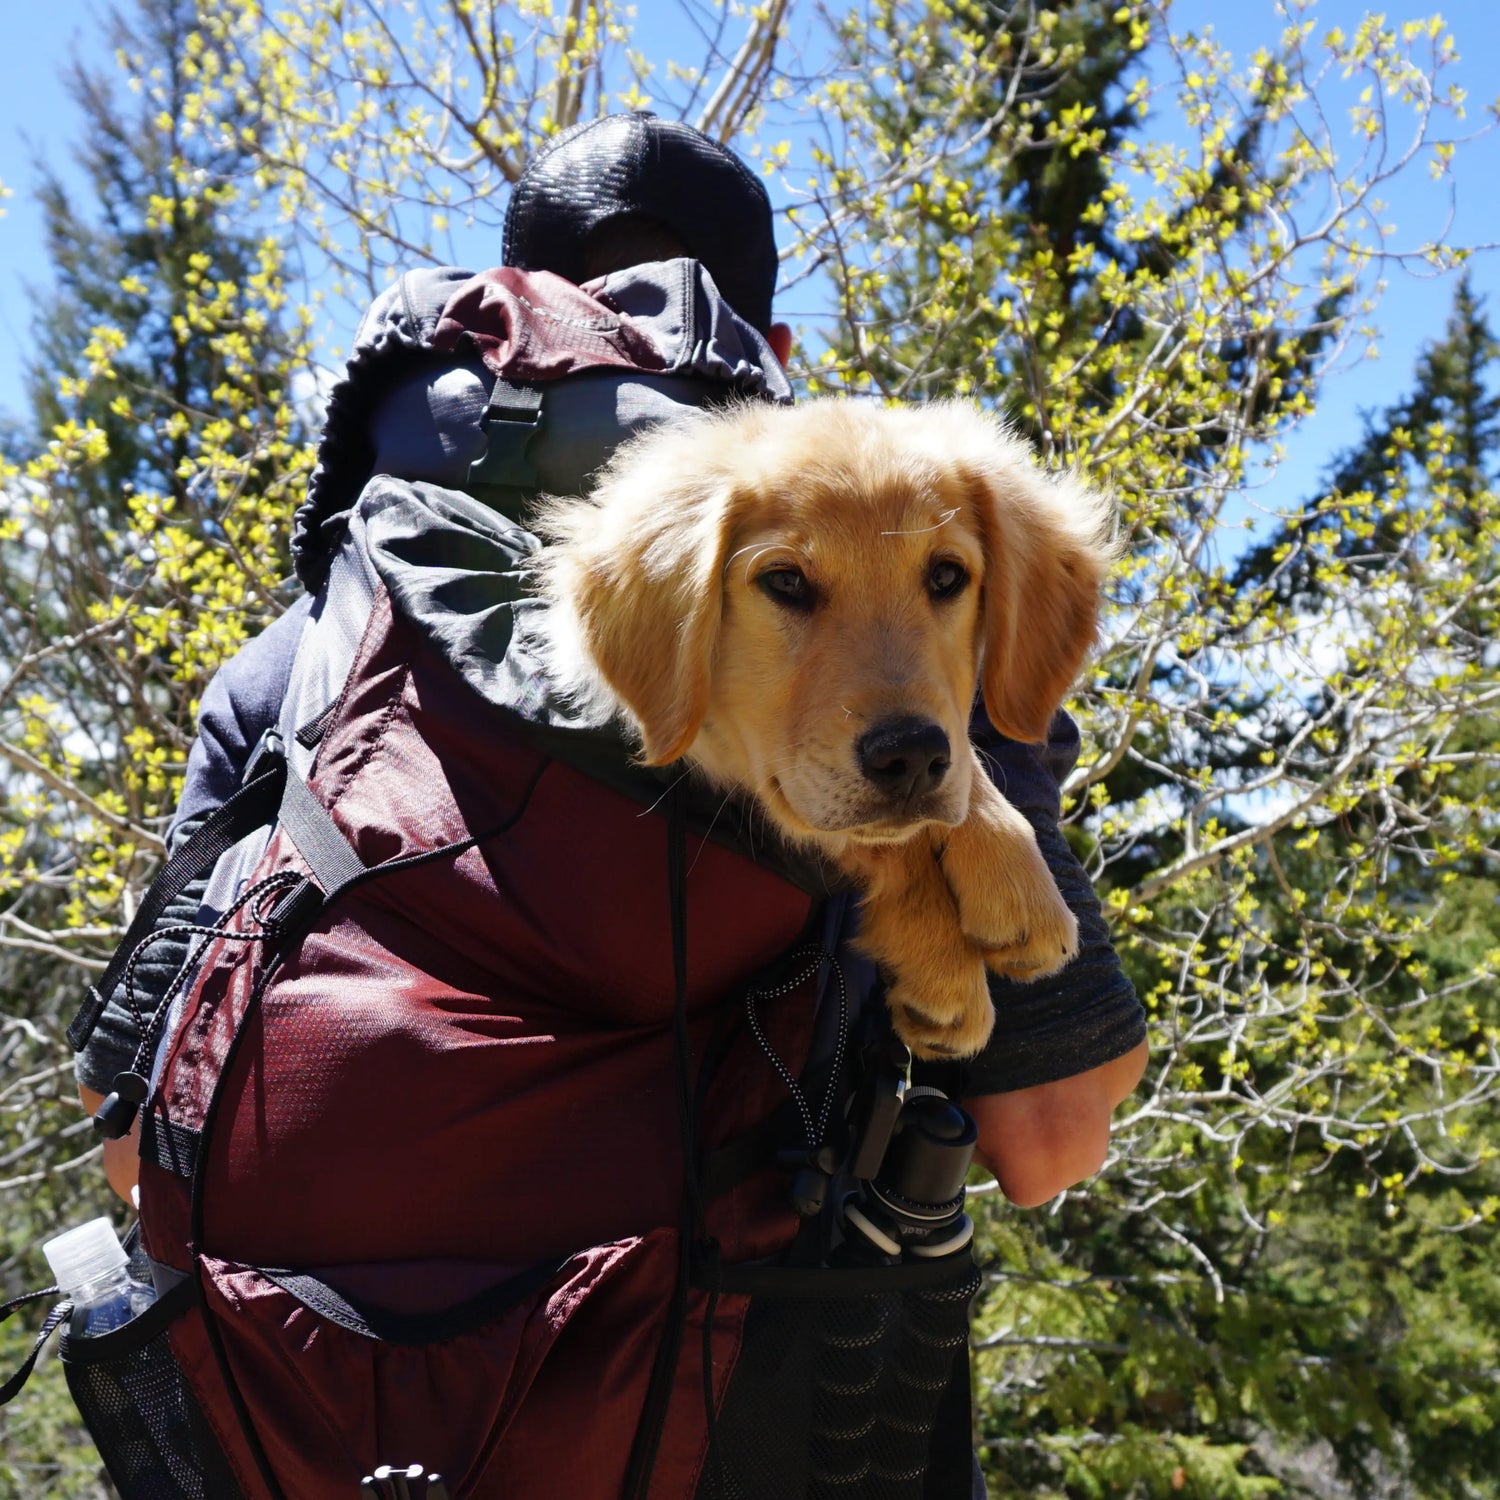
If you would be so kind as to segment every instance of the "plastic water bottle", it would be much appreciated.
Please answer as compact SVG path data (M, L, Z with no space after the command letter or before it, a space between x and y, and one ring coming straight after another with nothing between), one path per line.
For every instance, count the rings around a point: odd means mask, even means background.
M154 1302L154 1289L129 1277L127 1256L109 1219L101 1217L77 1227L43 1244L43 1251L60 1290L74 1301L71 1329L75 1335L97 1335L125 1325Z

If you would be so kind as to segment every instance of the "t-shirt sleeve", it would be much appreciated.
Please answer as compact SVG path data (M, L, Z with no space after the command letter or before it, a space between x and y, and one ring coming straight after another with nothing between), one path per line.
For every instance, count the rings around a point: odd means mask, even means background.
M1079 952L1058 974L1023 984L992 975L989 981L996 1014L995 1030L984 1050L966 1065L964 1092L974 1094L1009 1092L1072 1076L1103 1065L1132 1050L1146 1037L1143 1009L1113 947L1102 909L1089 877L1060 829L1060 782L1076 761L1079 749L1078 728L1066 714L1057 715L1046 745L1032 746L1005 739L979 715L971 734L996 785L1027 818L1058 887L1079 922Z
M209 683L200 705L198 735L188 756L182 795L173 820L173 832L184 823L196 822L222 805L238 790L251 755L265 730L278 723L301 636L314 602L306 594L273 623L251 640L221 667Z

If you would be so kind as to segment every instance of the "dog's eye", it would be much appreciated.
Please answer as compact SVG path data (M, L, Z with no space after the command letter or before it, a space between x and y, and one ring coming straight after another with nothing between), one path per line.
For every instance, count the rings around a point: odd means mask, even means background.
M956 562L949 560L939 560L932 565L928 577L928 588L933 597L939 599L949 599L961 592L970 579L966 569Z
M758 581L763 590L776 602L798 608L810 608L814 602L814 591L803 574L794 568L773 568L761 575Z

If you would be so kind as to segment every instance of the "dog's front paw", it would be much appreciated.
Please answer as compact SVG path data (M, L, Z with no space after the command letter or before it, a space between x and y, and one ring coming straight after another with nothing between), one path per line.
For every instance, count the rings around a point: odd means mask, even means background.
M919 1059L942 1060L971 1057L982 1049L989 1037L995 1020L985 972L985 962L976 951L970 961L955 963L944 985L910 983L903 975L894 974L885 994L895 1032Z
M1020 909L1010 936L987 935L985 931L972 931L965 923L965 931L983 951L986 965L997 974L1019 981L1041 978L1060 969L1076 954L1078 946L1077 920L1048 875L1043 888L1028 891L1025 899L1018 903ZM976 919L976 928L984 925Z
M962 933L984 953L985 961L993 971L1015 980L1035 979L1059 970L1078 951L1077 920L1060 893L1026 819L984 783L980 786L969 818L950 832L942 854L942 872L954 899Z

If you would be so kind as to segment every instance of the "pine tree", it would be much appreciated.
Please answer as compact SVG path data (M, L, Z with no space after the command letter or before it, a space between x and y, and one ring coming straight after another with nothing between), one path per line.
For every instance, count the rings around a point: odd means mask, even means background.
M1500 351L1468 274L1460 278L1444 335L1420 355L1411 394L1381 411L1363 415L1363 437L1332 462L1322 494L1243 555L1235 575L1241 588L1257 578L1272 581L1281 597L1311 606L1327 596L1326 586L1316 577L1316 560L1302 543L1302 536L1352 503L1357 524L1341 526L1336 551L1365 579L1387 568L1404 541L1400 517L1441 492L1443 530L1474 534L1477 520L1472 501L1495 485L1500 435L1500 391L1490 392L1486 378ZM1359 523L1358 511L1377 515L1398 489L1412 494L1373 530Z
M184 42L192 30L192 7L177 0L148 0L137 17L111 16L108 37L114 49L139 47L163 82L161 104L132 95L118 74L75 63L66 77L68 91L86 125L82 143L72 152L83 186L75 199L56 172L45 168L39 191L53 282L37 291L44 310L33 328L35 352L26 369L36 430L43 435L65 420L91 419L108 437L108 453L87 476L93 499L118 512L125 496L142 486L185 499L178 470L187 454L186 429L166 420L175 412L202 410L214 383L201 342L177 336L187 317L189 279L243 279L253 243L216 225L211 215L187 211L175 166L181 146L173 137L182 114ZM92 379L85 353L97 329L120 347L110 358L108 376ZM210 180L227 175L213 153L196 167ZM202 272L193 265L193 256L206 257Z
M692 113L783 177L800 236L789 248L790 314L834 308L840 331L806 338L805 386L976 397L1023 425L1048 463L1076 462L1118 495L1127 552L1100 669L1077 703L1090 747L1071 787L1073 831L1116 916L1116 939L1149 1007L1157 1053L1105 1184L1031 1218L981 1212L989 1275L976 1368L991 1488L1031 1496L1490 1495L1494 1293L1483 1262L1496 1214L1480 1169L1421 1171L1416 1149L1467 1150L1491 1122L1500 1035L1463 1015L1500 967L1484 928L1486 867L1494 752L1452 757L1490 692L1460 636L1440 672L1421 632L1453 623L1474 637L1493 590L1480 553L1500 523L1483 491L1464 502L1411 481L1369 501L1318 495L1262 571L1242 578L1221 530L1270 442L1309 410L1324 344L1350 327L1387 254L1375 206L1407 155L1399 133L1434 144L1443 169L1459 105L1444 28L1369 18L1349 32L1293 25L1237 64L1210 36L1170 35L1171 6L1050 0L874 0L862 7L751 6L740 48L689 36L653 74L616 7L499 1L450 31L421 5L283 0L273 22L243 0L197 0L204 31L187 37L178 189L225 229L260 222L245 196L206 208L191 158L233 114L287 234L310 265L352 270L356 299L466 218L494 225L527 149L599 99ZM0 843L8 902L50 878L69 919L40 935L58 962L97 955L125 891L140 889L196 684L252 621L279 573L293 419L261 401L274 387L250 314L279 315L274 244L234 298L181 278L191 337L220 340L232 378L223 397L185 415L189 479L154 435L113 488L95 479L111 450L90 391L113 379L123 313L82 363L86 387L62 392L60 431L37 433L26 501L61 517L80 495L127 517L95 573L90 667L69 680L51 656L28 667L0 744L30 748L53 781L22 784L56 858L47 868ZM1285 670L1320 602L1358 617L1368 637L1319 684ZM0 648L14 657L42 638L18 589ZM792 13L815 34L792 75L778 35ZM1351 155L1326 130L1349 103L1358 147ZM1305 560L1306 601L1277 590ZM5 542L11 578L31 563ZM68 732L86 718L98 748Z
M112 786L113 760L148 736L163 764L180 757L190 737L194 695L187 691L282 605L277 583L289 572L284 543L298 479L307 470L306 440L291 401L292 375L302 360L306 316L286 320L281 241L273 231L258 232L252 177L253 131L227 91L211 92L223 64L197 28L194 0L141 0L106 21L120 66L114 71L75 66L67 81L85 122L76 157L90 207L82 212L55 173L43 174L40 192L55 282L40 290L28 384L33 420L10 437L19 472L8 486L12 515L0 586L9 604L0 652L18 672L12 695L33 681L50 685L54 723L33 733L54 752L63 738L87 736L91 751L67 771ZM159 771L125 797L130 819L160 817L168 780ZM75 648L32 660L58 638L78 638Z
M184 519L202 520L213 533L225 495L213 478L230 470L238 487L267 481L265 443L285 411L293 331L281 328L278 244L253 230L253 215L245 215L245 186L253 156L247 119L229 101L211 122L190 106L216 67L199 31L194 0L138 0L131 12L112 12L106 34L123 66L112 71L75 64L65 80L85 125L75 156L89 209L82 212L56 172L44 172L39 190L54 284L42 289L27 377L37 452L67 423L90 430L99 451L89 466L69 473L69 502L87 544L99 524L128 521L130 497L149 493Z

